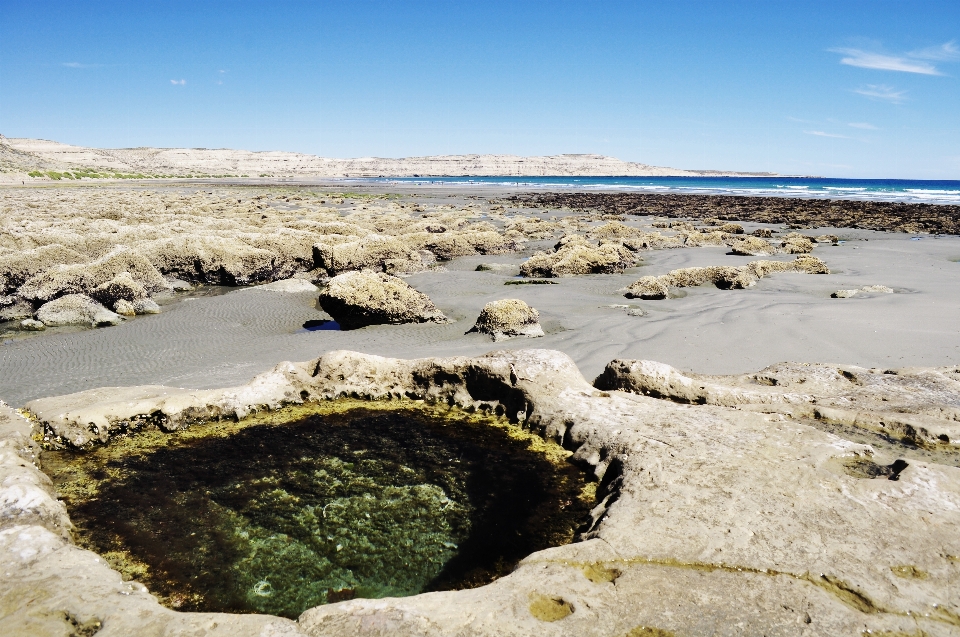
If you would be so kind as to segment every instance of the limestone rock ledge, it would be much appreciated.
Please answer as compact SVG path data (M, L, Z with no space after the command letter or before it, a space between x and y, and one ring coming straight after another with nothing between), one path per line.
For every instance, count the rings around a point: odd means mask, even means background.
M234 417L287 403L351 396L378 399L403 397L494 410L562 442L599 481L592 523L579 542L530 555L512 574L482 588L397 599L358 599L307 610L296 624L273 618L174 613L63 538L64 515L18 519L8 485L11 476L30 475L50 501L49 486L21 449L29 423L7 409L2 434L0 534L5 578L0 581L0 631L4 634L70 634L62 622L102 621L101 634L282 634L299 630L309 635L614 635L641 634L712 635L861 635L867 631L909 635L960 635L960 468L913 458L896 462L871 447L830 434L786 408L838 409L852 398L863 399L865 411L900 395L901 416L943 421L935 438L943 453L957 453L950 417L960 405L958 370L914 370L898 374L848 367L812 366L800 382L801 365L740 377L699 377L650 361L613 361L594 388L565 354L546 350L522 350L469 358L402 360L338 351L306 363L284 363L241 387L201 392L158 387L101 390L36 401L26 405L49 433L81 446L150 420L171 429L205 418ZM898 468L872 478L852 466L889 464Z

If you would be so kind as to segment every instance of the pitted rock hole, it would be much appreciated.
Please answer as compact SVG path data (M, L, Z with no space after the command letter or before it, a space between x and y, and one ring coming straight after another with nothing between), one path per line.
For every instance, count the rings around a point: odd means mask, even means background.
M426 591L475 587L510 572L519 560L533 552L572 541L594 501L584 473L566 461L566 452L511 424L457 411L355 408L337 413L309 414L302 407L285 421L279 411L265 424L221 423L198 425L179 433L143 432L88 452L46 452L43 460L69 510L79 544L104 556L125 577L143 582L166 605L181 610L265 613L293 617L313 606L359 597L407 596Z

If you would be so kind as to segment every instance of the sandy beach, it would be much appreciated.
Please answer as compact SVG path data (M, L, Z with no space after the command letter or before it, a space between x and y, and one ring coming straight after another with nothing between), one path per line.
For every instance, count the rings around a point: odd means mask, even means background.
M373 326L349 332L303 329L304 322L330 318L316 307L316 293L255 292L255 288L213 288L217 295L181 294L167 302L159 315L143 316L108 329L59 328L63 333L6 332L0 351L0 396L11 404L100 386L154 384L207 388L240 383L284 360L300 360L340 348L400 358L481 354L491 350L533 347L555 349L569 354L587 377L593 377L613 358L650 358L693 372L717 374L742 373L782 361L840 362L868 367L941 366L960 362L960 335L953 324L960 306L960 292L954 283L960 271L960 237L813 227L805 234L836 234L844 243L818 246L813 254L828 263L831 275L775 274L747 290L722 290L710 285L683 289L683 297L658 300L625 299L619 291L640 277L692 266L743 265L754 258L732 255L725 246L644 251L643 264L620 273L557 278L552 285L504 285L523 282L510 272L477 272L480 263L520 264L538 249L550 250L555 240L532 240L518 253L459 257L443 263L443 270L410 274L405 280L429 296L454 323ZM540 312L546 336L537 340L518 339L495 344L482 334L465 334L486 302L503 298L521 298ZM499 188L368 186L375 193L389 190L425 204L496 200L514 193ZM869 294L847 299L830 298L832 291L882 284L895 290L894 294ZM629 216L627 225L648 227L655 217ZM784 226L743 223L746 234L763 227L784 231ZM549 215L561 218L576 213L556 210ZM645 316L630 316L628 309L642 308Z

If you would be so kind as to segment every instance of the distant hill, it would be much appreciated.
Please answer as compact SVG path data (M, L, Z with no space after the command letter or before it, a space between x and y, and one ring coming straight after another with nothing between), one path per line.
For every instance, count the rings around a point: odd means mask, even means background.
M5 138L0 135L0 178L10 181L28 176L35 179L50 179L69 171L68 177L240 177L333 177L550 176L768 176L774 173L745 173L705 170L685 170L652 166L594 154L570 154L528 157L509 155L446 155L425 157L336 159L283 151L253 151L222 149L153 148L98 149L64 144L52 141L23 138Z

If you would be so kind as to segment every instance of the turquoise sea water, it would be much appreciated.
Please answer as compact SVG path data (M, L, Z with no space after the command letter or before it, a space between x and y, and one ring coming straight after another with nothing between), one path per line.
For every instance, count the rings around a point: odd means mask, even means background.
M855 200L897 201L913 203L948 204L960 205L960 180L851 179L787 177L521 177L495 177L448 177L375 179L370 181L393 183L450 184L503 185L536 188L632 191L656 193L685 193L760 196L808 197Z

